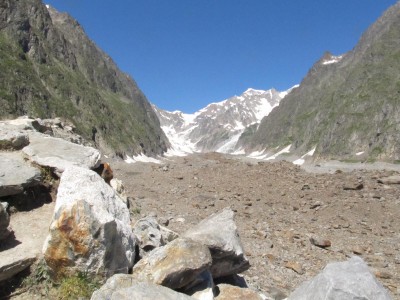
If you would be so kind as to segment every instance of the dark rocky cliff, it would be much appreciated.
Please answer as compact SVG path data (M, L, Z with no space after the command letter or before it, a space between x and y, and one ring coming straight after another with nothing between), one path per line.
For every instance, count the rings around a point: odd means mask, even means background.
M301 155L317 146L315 156L321 158L364 159L376 159L399 160L400 156L400 2L392 7L375 23L367 31L353 50L341 57L335 57L327 53L313 66L298 88L286 97L262 122L255 134L247 133L240 141L250 151L257 149L272 149L278 146L282 147L292 144L291 151Z
M73 122L79 132L87 139L91 139L102 151L119 155L144 153L148 155L162 154L168 146L168 141L161 129L158 119L146 98L130 76L121 72L113 61L88 38L80 25L68 15L47 7L39 0L5 0L0 2L0 117L4 119L27 114L33 117L48 118L58 116Z

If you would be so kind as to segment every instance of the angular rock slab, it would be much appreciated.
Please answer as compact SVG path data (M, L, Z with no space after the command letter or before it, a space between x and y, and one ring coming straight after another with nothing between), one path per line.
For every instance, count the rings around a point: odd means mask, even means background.
M130 300L134 299L147 300L189 300L193 298L181 293L179 293L168 288L147 282L137 282L126 288L119 289L112 291L105 289L103 290L104 285L100 290L94 292L90 300Z
M219 284L217 287L219 293L217 297L214 298L217 300L240 300L244 299L249 300L262 300L264 299L261 295L254 291L248 288L241 288L239 287L226 284Z
M78 166L92 169L98 166L101 156L100 152L92 147L88 147L72 143L59 138L54 138L38 133L34 133L30 135L30 144L22 150L25 156L31 161L41 166L49 167L55 169L55 173L59 176L68 166Z
M249 262L244 253L243 249L236 225L234 221L234 213L230 208L226 208L220 213L212 215L184 233L183 236L194 240L208 247L211 253L213 262L212 264L211 271L214 279L220 277L236 274L247 270L250 266Z
M39 183L41 179L41 175L39 169L33 167L26 163L22 157L21 153L17 152L5 152L0 154L0 197L18 194L22 192L26 188L35 185Z
M128 209L122 200L108 184L95 172L84 168L74 167L68 167L64 172L60 181L53 219L50 228L50 232L43 249L46 261L56 277L63 274L69 274L78 271L104 275L108 277L116 273L126 273L134 265L136 240L130 227L130 219Z
M383 286L377 280L363 260L355 256L345 262L331 263L326 266L322 272L312 279L299 286L288 298L288 300L312 300L323 299L332 300L336 299L351 300L391 300L390 296Z
M9 125L3 122L0 122L0 150L19 150L28 145L29 143L29 137L27 133L22 131L23 130L18 130L15 126Z
M210 252L207 247L197 242L187 239L178 238L165 246L157 248L152 251L135 265L132 271L132 276L141 281L147 281L174 289L182 288L195 280L199 274L208 269L211 265L212 260Z

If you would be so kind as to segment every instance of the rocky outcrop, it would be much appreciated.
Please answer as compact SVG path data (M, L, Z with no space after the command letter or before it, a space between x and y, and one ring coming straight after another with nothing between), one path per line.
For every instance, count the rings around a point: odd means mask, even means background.
M197 242L187 239L178 238L165 246L153 250L149 255L145 257L136 264L132 271L132 276L140 281L148 281L174 289L181 288L191 283L198 275L211 266L212 259L209 251L207 247Z
M21 154L17 152L4 152L0 154L0 162L1 166L0 175L0 197L18 194L23 192L27 188L38 184L41 180L41 175L40 170L36 168L31 166L25 162Z
M134 282L128 287L120 289L110 289L107 285L111 285L111 282L107 282L101 289L97 291L92 295L91 300L106 300L111 299L128 300L132 299L151 300L157 299L158 300L189 300L193 298L181 293L179 293L168 288L158 285L146 282Z
M288 298L288 300L331 299L345 299L354 300L358 299L373 300L390 300L391 298L388 293L378 281L361 258L355 256L345 262L333 263L328 264L322 272L308 282L304 283L293 292Z
M227 208L222 211L221 213L215 214L204 220L183 234L183 236L194 240L207 246L210 250L213 259L212 263L211 272L214 278L226 276L239 273L247 270L250 266L249 261L244 253L234 219L234 213L231 209Z
M62 139L50 137L39 133L30 134L30 144L22 150L25 156L32 162L38 165L51 168L59 176L70 165L85 167L91 170L99 165L101 155L99 151L93 148L80 145L69 142Z
M79 271L91 274L99 274L108 277L116 273L126 273L134 265L136 240L130 227L130 219L129 212L124 202L115 192L97 173L84 168L69 166L63 173L58 191L54 215L50 228L50 232L44 246L44 255L47 263L56 277L62 275Z
M24 115L45 119L58 116L73 123L77 132L87 140L91 141L105 153L123 156L144 153L148 155L162 154L168 148L168 141L162 131L158 120L151 106L132 78L120 71L112 59L94 44L87 36L78 22L65 13L60 13L50 6L45 6L41 0L30 0L22 1L10 0L0 6L0 73L0 118L9 118Z

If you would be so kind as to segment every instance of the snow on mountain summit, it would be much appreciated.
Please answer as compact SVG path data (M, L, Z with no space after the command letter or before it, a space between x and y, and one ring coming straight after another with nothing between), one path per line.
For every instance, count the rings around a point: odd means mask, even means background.
M172 146L170 152L175 155L197 152L209 152L214 151L226 153L231 153L237 150L236 144L240 136L248 126L260 123L261 119L269 114L274 107L278 106L281 99L291 90L280 92L274 89L266 90L258 90L250 88L238 96L234 96L228 99L215 103L211 103L193 114L186 114L179 111L171 112L165 111L153 106L160 120L161 126L170 141Z

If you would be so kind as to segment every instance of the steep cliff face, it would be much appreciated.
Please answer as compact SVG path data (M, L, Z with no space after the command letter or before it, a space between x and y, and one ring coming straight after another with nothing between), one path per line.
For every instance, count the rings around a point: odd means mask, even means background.
M132 78L120 71L114 62L88 38L79 24L67 14L61 13L50 7L42 4L40 0L5 0L0 3L0 118L8 118L28 114L34 117L47 118L58 116L70 120L76 125L77 129L85 138L90 139L105 152L119 155L144 153L148 155L161 154L167 149L169 143L160 127L158 119L149 103Z
M371 158L400 160L400 2L392 7L363 35L358 44L352 51L342 56L335 57L327 53L313 66L298 88L285 98L262 122L257 131L242 138L240 142L249 150L272 149L278 146L282 147L292 144L291 151L301 155L316 147L315 157L331 158L364 159Z

